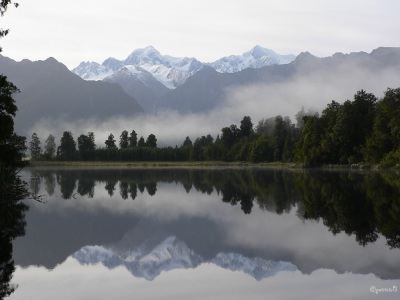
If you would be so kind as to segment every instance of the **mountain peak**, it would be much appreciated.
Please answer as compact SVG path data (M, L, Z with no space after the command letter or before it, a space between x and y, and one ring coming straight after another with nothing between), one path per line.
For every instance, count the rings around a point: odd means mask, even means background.
M274 54L276 55L277 54L273 51L269 49L264 48L258 45L254 46L249 52L245 52L251 54L254 58L259 59L263 57L264 56Z
M124 62L125 64L138 65L144 63L156 63L160 62L161 58L161 56L160 52L150 45L144 48L140 48L135 50L126 58Z
M295 62L296 63L306 63L318 60L319 58L311 54L310 52L306 51L307 52L302 52L296 57Z
M272 65L281 64L286 64L291 62L295 59L295 55L281 55L269 49L256 45L250 51L246 52L241 55L233 55L226 57L224 57L214 62L209 64L213 68L220 73L235 73L248 68L259 68Z

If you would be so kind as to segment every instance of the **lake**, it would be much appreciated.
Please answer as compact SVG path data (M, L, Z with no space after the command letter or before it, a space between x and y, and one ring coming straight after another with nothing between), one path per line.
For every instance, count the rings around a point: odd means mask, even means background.
M252 168L123 168L33 167L22 170L21 175L31 190L42 201L26 200L29 210L25 212L26 233L13 241L13 255L16 267L11 283L19 285L9 299L282 299L400 299L400 174L393 172L330 171Z

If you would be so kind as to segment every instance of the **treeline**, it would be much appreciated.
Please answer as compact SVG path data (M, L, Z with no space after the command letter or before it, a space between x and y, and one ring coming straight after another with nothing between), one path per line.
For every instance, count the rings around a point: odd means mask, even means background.
M210 134L196 138L194 142L187 136L179 147L157 147L157 137L151 133L146 140L142 137L138 140L134 129L129 133L125 130L120 134L118 146L113 134L109 135L104 147L96 147L94 133L82 134L75 141L70 131L65 131L60 140L60 145L56 148L54 136L50 134L46 140L43 154L38 136L34 132L30 146L32 159L57 160L110 161L239 161L256 163L261 162L293 162L309 166L317 166L325 164L381 163L385 165L395 165L400 163L400 89L388 89L380 101L373 95L362 90L356 93L352 101L348 100L342 104L333 101L319 114L306 114L303 109L296 116L296 125L287 117L278 116L262 120L254 127L250 116L243 117L239 126L233 124L221 129L221 134L214 139Z

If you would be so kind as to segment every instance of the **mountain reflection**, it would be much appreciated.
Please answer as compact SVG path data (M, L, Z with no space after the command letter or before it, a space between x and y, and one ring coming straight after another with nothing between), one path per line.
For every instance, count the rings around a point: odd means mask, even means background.
M385 237L390 248L400 248L400 178L399 173L330 171L278 170L256 168L240 169L183 169L162 168L156 169L55 169L51 171L47 170L33 169L36 178L42 179L50 196L59 184L61 196L65 199L75 198L77 194L83 197L93 198L98 190L96 184L101 183L109 196L135 200L139 192L154 196L157 192L157 183L174 183L183 187L188 194L193 189L199 192L209 194L216 192L224 203L229 203L234 206L238 205L245 214L250 214L255 204L262 210L279 214L287 213L296 208L298 217L306 219L321 220L333 234L344 232L349 235L354 235L358 243L364 246L377 240L381 234ZM30 185L33 190L38 189L34 185Z
M170 236L162 240L152 239L147 240L134 249L122 250L116 244L111 247L99 246L85 246L71 256L84 265L93 265L101 263L109 269L113 269L119 266L124 266L133 276L143 278L147 280L154 280L163 271L168 271L176 269L182 269L195 268L204 263L213 264L225 269L244 272L259 281L265 278L270 277L281 271L296 271L297 267L290 262L266 260L258 257L250 258L237 253L228 253L220 252L214 258L207 260L186 245L186 243L178 239L174 236Z

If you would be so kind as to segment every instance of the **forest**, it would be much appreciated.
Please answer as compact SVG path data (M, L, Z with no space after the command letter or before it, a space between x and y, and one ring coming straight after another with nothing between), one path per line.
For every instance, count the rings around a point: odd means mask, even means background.
M33 133L29 146L32 160L85 161L159 161L174 162L207 161L246 162L256 163L273 162L295 163L307 167L335 164L345 165L352 164L380 164L384 166L395 166L400 164L400 88L394 89L388 88L380 100L374 94L361 90L355 94L353 100L348 100L341 104L333 100L321 113L306 113L303 108L296 116L296 125L287 117L278 116L260 120L255 127L250 116L244 116L239 125L232 124L221 129L221 133L214 139L210 134L196 138L193 142L189 137L182 137L182 145L173 147L157 147L157 137L152 133L145 139L142 135L139 139L135 130L121 132L118 143L114 135L110 133L103 147L96 147L94 132L82 134L75 140L71 131L64 131L57 148L55 137L51 134L45 139L43 150L38 135Z

